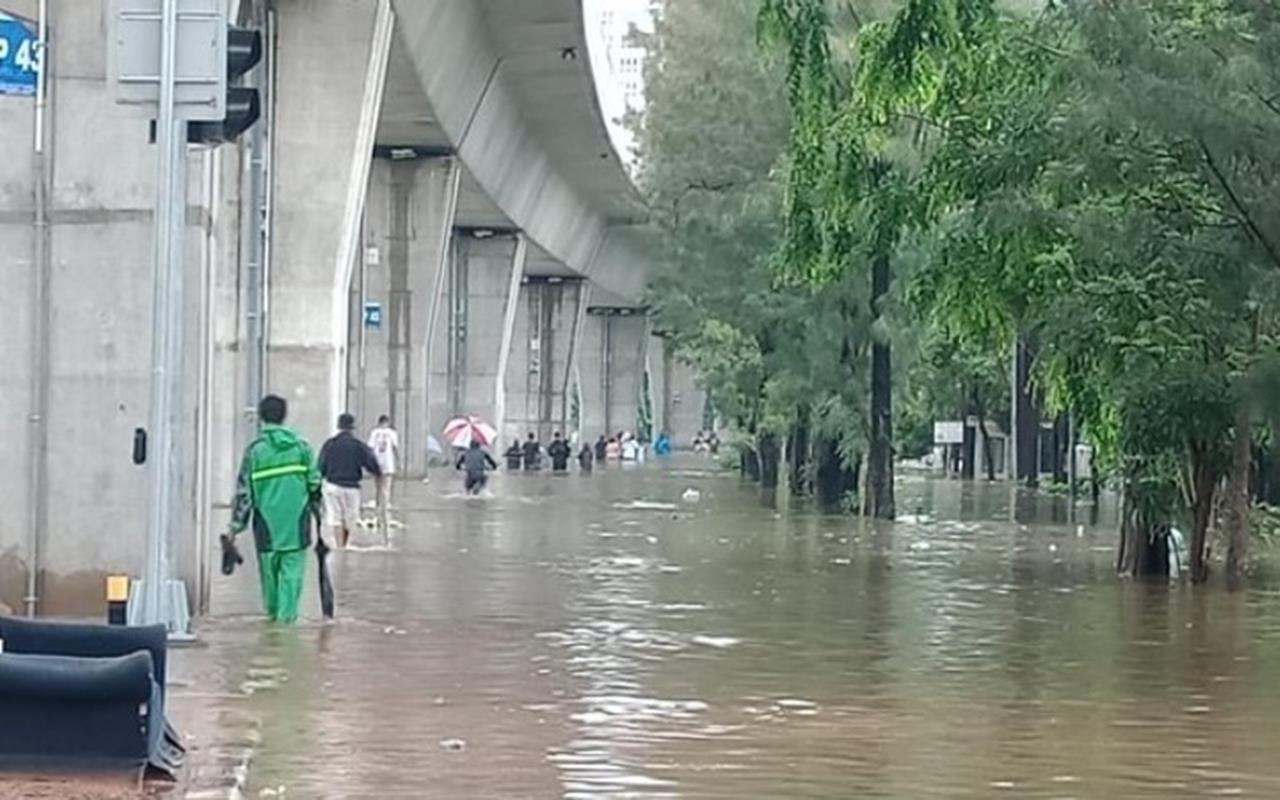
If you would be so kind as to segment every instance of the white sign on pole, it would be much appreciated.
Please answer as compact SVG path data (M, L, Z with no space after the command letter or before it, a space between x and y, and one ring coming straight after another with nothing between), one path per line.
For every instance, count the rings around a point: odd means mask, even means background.
M964 444L964 430L965 426L963 422L954 421L934 422L934 444L941 445Z
M175 104L179 118L192 121L215 121L224 119L227 88L227 20L224 0L178 0L175 78ZM141 107L154 115L159 104L161 75L161 0L110 0L108 73L118 104Z

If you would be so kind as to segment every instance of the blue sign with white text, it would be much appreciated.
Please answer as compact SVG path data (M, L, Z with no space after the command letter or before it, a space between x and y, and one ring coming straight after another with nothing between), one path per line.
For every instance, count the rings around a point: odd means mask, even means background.
M380 303L376 302L366 302L364 306L364 324L367 329L377 330L382 328L382 307Z
M0 10L0 95L34 95L41 66L41 51L34 24Z

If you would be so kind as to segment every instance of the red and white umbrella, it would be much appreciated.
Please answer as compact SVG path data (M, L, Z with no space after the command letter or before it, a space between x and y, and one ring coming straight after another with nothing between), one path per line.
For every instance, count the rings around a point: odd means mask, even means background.
M454 418L443 429L443 437L450 446L464 449L469 448L473 441L477 441L483 446L490 446L496 441L497 433L493 427L476 416Z

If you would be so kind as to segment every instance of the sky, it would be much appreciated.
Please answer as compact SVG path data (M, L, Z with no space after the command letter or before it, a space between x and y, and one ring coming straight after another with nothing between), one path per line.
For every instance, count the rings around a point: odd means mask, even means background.
M610 61L610 34L625 29L627 24L632 22L651 31L649 8L652 0L582 0L588 45L598 96L614 146L630 169L634 169L634 136L620 123L627 110L625 79ZM605 22L609 15L623 26L611 31ZM616 34L612 42L616 46Z

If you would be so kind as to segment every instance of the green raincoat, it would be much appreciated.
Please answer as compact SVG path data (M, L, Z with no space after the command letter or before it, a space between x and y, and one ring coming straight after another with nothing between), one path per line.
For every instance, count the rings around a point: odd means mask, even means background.
M231 528L235 535L252 526L257 551L264 607L269 620L287 623L296 622L305 569L306 551L312 541L312 511L319 499L321 480L309 444L291 429L269 424L263 426L259 435L246 449L238 477Z

